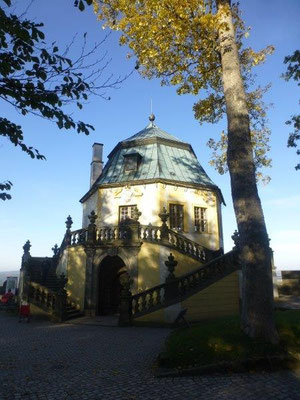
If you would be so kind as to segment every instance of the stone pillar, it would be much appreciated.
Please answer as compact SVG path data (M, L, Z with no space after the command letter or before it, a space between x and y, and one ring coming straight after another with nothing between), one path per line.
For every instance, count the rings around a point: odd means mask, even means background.
M85 315L90 316L95 316L96 313L94 301L93 297L94 297L93 283L94 271L94 264L95 248L89 247L85 247L86 257L86 271L85 290L84 309Z
M31 257L30 253L30 249L31 245L29 240L28 240L23 247L24 252L22 258L20 273L19 286L19 300L22 301L28 301L29 297L29 285L30 277L29 266L29 262Z
M175 276L174 271L178 263L175 259L171 252L170 254L167 261L165 261L165 265L167 266L169 273L167 277L166 278L165 283L167 284L165 290L165 297L168 302L168 299L173 299L178 296L178 283Z
M120 282L122 286L120 299L119 312L119 323L118 321L119 326L130 326L132 323L132 294L130 290L131 280L128 274L123 274L120 278Z
M164 206L163 209L159 216L162 221L161 230L161 240L168 240L169 236L168 235L168 231L169 229L166 222L167 222L168 219L170 214L168 213L166 208Z
M66 231L64 241L65 245L67 246L71 244L71 229L73 222L71 217L70 214L67 218L66 222L65 220L66 228L67 228Z
M178 296L178 282L174 273L176 267L178 263L174 258L171 252L166 262L165 260L165 265L167 266L169 274L167 276L165 280L166 286L165 293L165 297L166 301L176 299ZM178 303L175 303L169 306L164 309L164 319L166 323L174 323L174 322L182 308L180 300L178 300Z
M68 280L64 274L61 274L58 280L59 286L56 297L55 310L55 314L59 321L59 322L63 322L66 318L67 297L67 293L65 289L66 283L67 285Z
M94 211L92 211L88 216L90 222L87 229L87 241L89 245L95 244L96 240L97 230L95 222L98 216L96 215Z

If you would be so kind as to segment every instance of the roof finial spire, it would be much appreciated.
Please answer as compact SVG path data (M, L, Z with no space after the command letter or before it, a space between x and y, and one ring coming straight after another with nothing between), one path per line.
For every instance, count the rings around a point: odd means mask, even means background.
M151 113L149 117L150 122L153 123L155 119L155 115L153 114L152 107L152 97L151 99Z

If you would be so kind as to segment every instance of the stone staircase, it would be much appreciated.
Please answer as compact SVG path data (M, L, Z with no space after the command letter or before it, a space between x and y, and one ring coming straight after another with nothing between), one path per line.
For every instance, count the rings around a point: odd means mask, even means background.
M32 284L33 298L36 304L40 303L41 307L49 309L49 312L56 312L61 320L72 319L83 315L74 304L69 304L64 286L67 280L62 275L59 279L56 275L56 269L65 248L81 245L96 247L112 245L118 247L134 245L140 247L144 241L173 249L202 263L197 269L179 277L175 277L171 270L169 275L164 283L132 296L130 289L130 283L124 284L121 295L119 325L129 325L133 319L180 302L209 286L240 268L239 255L236 249L223 255L223 248L216 251L204 247L168 227L163 213L159 215L164 223L160 226L142 225L136 220L131 220L116 226L109 226L97 227L95 223L97 217L93 211L90 216L90 223L87 228L71 231L72 220L70 216L66 220L67 230L60 247L55 245L53 249L54 253L50 267L43 282L29 282ZM171 255L165 265L171 265L175 258ZM30 258L33 259L28 252Z
M65 310L66 315L65 316L65 320L68 320L76 318L81 317L84 315L80 310L78 310L76 306L72 304L67 302L67 304Z
M45 280L44 285L45 286L50 289L54 291L57 291L59 288L59 284L55 270L51 269L48 273Z
M180 277L175 277L173 273L175 267L177 263L171 253L169 259L166 263L169 269L170 273L166 280L166 282L131 296L130 287L130 283L124 284L121 298L119 325L130 325L133 319L137 318L156 311L181 302L213 284L241 268L238 250L231 251Z

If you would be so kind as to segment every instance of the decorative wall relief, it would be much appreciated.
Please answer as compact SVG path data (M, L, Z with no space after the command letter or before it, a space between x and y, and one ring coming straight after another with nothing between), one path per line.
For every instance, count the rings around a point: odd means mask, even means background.
M139 188L135 187L125 186L125 187L117 189L114 192L114 198L121 198L124 203L128 203L131 202L134 197L139 197L143 196L143 192Z

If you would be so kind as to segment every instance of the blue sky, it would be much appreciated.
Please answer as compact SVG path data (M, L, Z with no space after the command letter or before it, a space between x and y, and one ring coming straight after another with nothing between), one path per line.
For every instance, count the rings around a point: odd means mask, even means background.
M111 101L106 101L96 97L91 98L82 111L70 108L76 117L94 125L96 131L89 136L79 135L73 131L59 131L54 123L35 117L18 115L14 109L5 103L1 102L1 114L23 126L26 143L33 145L46 155L47 161L32 160L2 137L0 141L0 160L1 180L10 179L14 183L12 201L0 202L0 271L19 269L23 244L29 239L32 245L31 254L35 256L52 256L51 248L56 243L60 244L64 234L66 218L70 213L74 221L73 229L81 228L81 206L79 200L89 187L89 174L92 146L94 142L104 143L104 159L119 141L132 135L147 125L151 98L157 123L161 128L187 142L191 143L200 162L210 177L222 190L227 206L223 208L223 221L226 252L232 248L231 236L236 227L235 219L231 201L229 175L220 176L208 165L210 151L205 144L210 137L216 138L226 126L225 120L217 125L200 124L194 119L192 108L196 98L190 95L178 96L174 87L161 87L159 81L142 79L136 72L117 90L110 91ZM269 185L258 187L277 268L282 269L300 269L300 171L296 172L294 167L299 161L294 149L288 149L286 145L289 129L284 123L292 113L299 113L300 90L294 82L286 82L279 77L284 71L283 58L299 48L300 28L299 22L300 10L300 0L286 0L283 5L282 0L242 0L240 4L246 24L252 27L251 35L247 42L257 50L271 43L277 49L264 65L256 69L258 83L263 84L271 82L272 86L265 100L274 104L268 114L272 133L270 154L273 161L273 168L266 171L272 179ZM105 33L95 18L91 10L81 13L73 7L73 0L35 0L28 12L28 17L45 23L44 31L49 43L56 41L61 50L78 33L73 52L74 56L79 52L83 33L87 31L89 43L100 41ZM101 51L107 51L112 59L106 74L124 75L132 70L135 61L126 59L127 49L119 46L117 34L113 33L104 44Z

